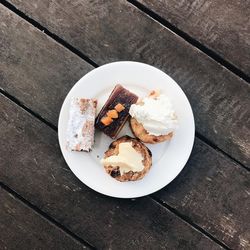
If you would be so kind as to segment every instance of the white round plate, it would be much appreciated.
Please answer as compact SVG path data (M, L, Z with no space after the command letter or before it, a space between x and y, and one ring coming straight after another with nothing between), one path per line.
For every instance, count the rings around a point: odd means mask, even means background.
M152 193L162 188L168 184L178 175L185 165L190 155L194 140L194 120L191 107L187 98L182 90L176 82L162 71L152 66L142 63L125 61L123 62L116 62L105 65L93 70L84 76L75 84L66 97L61 109L59 119L58 130L59 142L62 153L68 165L74 174L85 184L96 191L109 196L124 198L132 198L144 196ZM104 168L99 162L112 140L101 132L96 130L95 137L95 143L92 151L88 153L84 152L71 152L66 149L66 132L69 115L70 101L72 97L95 98L98 100L98 112L104 104L113 88L118 83L141 97L148 95L149 91L157 89L168 96L171 99L177 114L179 122L179 127L176 131L171 141L153 145L145 144L152 152L153 164L150 171L142 180L131 182L121 182L117 181L104 172ZM117 137L127 135L133 136L127 123Z

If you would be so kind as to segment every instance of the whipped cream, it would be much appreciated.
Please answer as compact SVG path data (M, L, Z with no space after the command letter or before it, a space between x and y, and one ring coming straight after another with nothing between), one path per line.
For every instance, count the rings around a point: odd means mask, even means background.
M133 148L132 143L133 142L124 142L119 144L119 151L118 155L113 155L109 157L102 159L101 162L104 166L110 166L117 167L118 165L121 175L130 171L137 172L142 171L144 168L143 162L142 164L143 159L142 155Z
M138 122L142 124L146 131L151 135L159 136L162 135L166 135L174 131L178 126L178 122L177 117L174 110L171 102L166 95L161 94L157 97L146 97L139 103L131 105L129 112L130 115L135 118Z

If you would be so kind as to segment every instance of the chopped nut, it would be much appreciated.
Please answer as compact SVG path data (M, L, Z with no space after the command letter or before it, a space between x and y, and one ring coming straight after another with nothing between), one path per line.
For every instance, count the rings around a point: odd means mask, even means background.
M110 117L106 116L102 118L101 121L105 126L106 126L110 125L113 121L114 120Z
M113 110L109 110L107 113L107 116L111 118L118 118L118 113L114 108Z
M117 112L120 112L126 108L121 104L119 103L114 107Z

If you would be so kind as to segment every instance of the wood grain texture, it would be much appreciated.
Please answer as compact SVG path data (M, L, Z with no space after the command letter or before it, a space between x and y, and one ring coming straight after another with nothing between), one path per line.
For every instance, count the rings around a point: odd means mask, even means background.
M45 219L29 208L10 194L1 188L0 189L0 235L0 248L12 250L17 249L37 249L41 250L52 249L89 249L80 243L76 241L68 235L58 228L53 225Z
M190 202L186 204L180 205L180 202L183 196L185 196L186 192L185 188L181 189L182 193L178 196L176 196L176 200L172 201L171 206L178 208L182 212L194 222L205 228L212 234L216 237L218 237L231 245L236 246L239 244L239 237L241 237L242 241L247 241L247 237L245 232L246 228L246 224L243 224L242 229L239 229L244 221L244 217L245 213L239 214L238 207L239 203L246 213L247 211L244 202L240 203L237 199L237 204L232 204L229 200L225 200L223 206L219 202L222 198L223 193L227 192L227 190L231 190L236 189L239 193L239 197L241 197L243 201L245 201L244 195L247 193L243 190L247 190L248 186L248 182L245 181L247 176L244 170L238 167L234 168L234 164L229 162L226 158L216 152L206 145L202 143L198 140L198 145L194 149L194 156L199 159L199 164L196 165L194 163L188 164L185 169L188 173L190 167L192 170L192 174L187 177L193 185L196 186L196 181L199 176L204 176L200 180L201 182L204 181L204 184L199 184L205 186L198 192L196 192L197 197L192 197L197 199L195 203ZM67 172L67 177L60 177L63 174L59 174L60 183L59 185L66 189L69 188L78 191L77 197L83 195L78 193L81 191L77 189L80 187L84 187L83 185L76 181L76 184L72 184L71 183L72 187L63 182L69 178L74 181L76 180L72 177L73 173L69 172L68 168L64 166L62 159L56 159L59 155L47 158L51 153L51 146L46 150L46 146L43 146L43 150L38 150L39 154L39 162L43 162L44 157L46 160L45 165L50 162L49 166L53 165L53 160L57 166L59 160L63 167L62 173L64 170L66 175ZM216 175L213 179L214 185L221 187L221 193L216 193L216 198L209 200L209 195L206 190L211 190L211 197L214 193L214 190L208 189L208 183L206 179L207 172L210 168L213 174L217 171L223 171L221 164L218 164L219 161L225 162L229 172L225 176L231 176L229 171L235 170L235 179L237 175L241 176L237 179L237 182L231 181L229 177L225 180L225 184L221 183L220 175ZM238 231L238 233L234 235L232 239L226 239L226 231L220 226L216 226L217 221L217 217L213 217L217 210L220 211L220 215L227 217L229 212L228 213L227 204L232 212L232 217L236 223L235 227ZM51 170L46 168L40 167L41 172L46 171L42 174L44 179L50 178L50 181L54 181L55 173L53 172L60 171L53 168ZM49 105L51 105L59 110L59 105L56 98L48 92L47 94L50 101ZM38 101L33 99L34 103L30 103L32 110L34 106L40 113L39 105L40 106L48 105L48 103L38 100ZM5 181L11 185L13 185L12 178L13 173L15 176L15 170L13 168L10 172L6 173L5 177ZM208 197L210 204L211 210L208 212L201 202L197 205L197 202L202 200L204 197ZM8 78L9 73L6 66L6 71L7 73L5 78L6 86L11 86L10 90L15 87L12 82L13 78ZM36 154L38 153L32 152L33 158L26 157L25 161L29 161L31 165L37 167L36 164L37 159ZM32 202L34 198L37 204L36 196L32 196L32 191L27 188L23 191L26 196L28 195ZM48 198L52 204L52 208L56 207L57 195L60 195L59 191L54 194L53 198ZM32 44L34 42L32 39L32 34L31 32L29 37L24 35L24 37L27 37L27 40L23 40L20 39L20 42L24 43L24 41L28 44ZM51 47L51 43L56 44L50 39L45 40L41 40L44 42L44 47ZM38 71L36 76L48 82L48 78L46 78L46 74L42 71L40 76ZM57 72L57 81L58 85L63 80L62 76L67 77L59 72ZM54 112L47 118L52 121L56 120L58 114ZM13 145L17 144L20 145L20 140L23 141L23 137L12 140ZM37 53L37 57L42 61L47 54L43 51L41 51L46 54ZM30 186L35 186L37 180L39 187L44 182L38 178ZM24 29L20 30L25 34L26 30L29 30L29 25L23 23ZM30 90L29 85L26 89L24 85L25 92L31 95L35 92ZM41 37L44 35L34 30L36 39L40 40L39 33ZM202 154L199 156L201 150L199 148L205 149L203 151L210 152L208 158L206 154ZM22 160L22 154L18 152L16 161L18 162ZM202 162L206 163L207 168L199 168L199 166ZM99 207L98 202L92 205L90 204L91 209L95 210L95 206ZM72 67L77 67L78 59L72 62ZM62 87L62 91L57 94L62 96L66 94L64 89ZM19 98L22 100L27 101L24 95L19 94ZM161 194L160 198L164 201L167 200L168 195L166 197ZM71 53L65 49L64 56L67 57ZM51 144L57 148L57 141L55 140ZM60 216L60 211L55 211L55 216ZM89 198L92 194L95 198L95 193L89 191ZM23 76L19 78L19 82L20 81L27 79ZM48 195L47 191L44 195L40 194L46 200L46 195ZM63 218L63 213L60 218L61 221L68 220ZM196 210L196 205L201 206L200 210ZM15 185L15 189L16 187L21 193L22 189ZM100 199L106 203L105 198L100 198ZM11 22L9 19L8 25L11 27ZM11 18L18 18L13 15L9 13L9 15L14 16ZM88 189L84 188L84 193L87 192ZM46 113L42 113L43 117L47 115ZM48 66L53 67L53 62ZM72 204L78 204L75 200ZM39 202L42 207L46 206L43 202L42 206ZM84 227L82 233L87 228L87 224L84 230ZM20 129L16 128L16 130L22 132ZM43 109L50 109L47 106ZM10 49L15 51L15 47ZM56 91L60 91L59 86ZM57 185L52 182L52 186ZM192 190L190 185L188 190ZM71 196L70 189L68 195ZM11 32L15 33L14 28ZM57 60L52 57L51 60ZM30 147L29 146L28 141L26 146ZM92 213L91 215L87 215L95 217ZM91 197L87 204L90 203ZM39 89L39 85L35 87ZM101 216L97 218L101 220ZM50 186L49 190L53 189ZM47 211L52 211L47 208ZM75 218L80 214L80 211ZM67 194L64 193L65 198ZM59 204L61 207L62 205L60 202ZM26 171L29 172L30 168ZM25 178L26 174L22 177ZM87 221L90 222L91 218ZM35 81L34 84L38 84ZM19 171L16 174L19 175ZM184 178L181 182L184 182ZM166 192L169 192L168 188ZM40 192L37 189L36 192ZM70 198L70 202L71 200L74 198ZM193 206L189 206L190 203ZM28 134L28 129L26 131ZM209 229L209 224L211 226ZM101 196L96 194L99 197ZM7 11L4 13L8 13ZM12 43L12 47L14 46ZM93 239L97 239L97 237Z
M137 0L141 3L158 14L166 20L198 41L214 51L222 57L241 70L250 77L250 1L217 0L186 0L182 1L176 0L172 1L162 0Z
M17 98L28 107L32 107L32 110L39 114L44 118L56 125L62 103L67 93L75 83L85 74L90 71L93 67L57 43L31 25L29 25L2 6L0 6L0 20L1 24L0 35L1 39L0 46L0 84L3 89Z
M214 144L245 165L250 167L250 109L250 86L244 81L239 78L168 30L125 1L121 0L115 1L85 1L51 0L40 1L34 0L28 1L10 0L15 6L78 49L99 64L120 60L135 60L151 64L163 70L177 81L186 93L192 105L196 121L196 130ZM10 21L4 30L14 29ZM8 55L2 61L9 66ZM14 34L11 38L17 41L19 37ZM4 13L1 18L3 23L6 17ZM9 87L15 89L14 83ZM11 73L7 71L7 75Z
M153 195L153 196L174 208L182 214L187 216L193 221L204 229L224 242L232 249L250 249L250 219L249 215L250 203L250 172L243 169L238 165L233 163L227 158L221 156L221 154L206 145L198 139L196 140L193 151L187 165L177 178L169 185L161 191Z
M221 249L218 245L187 224L163 207L148 197L135 200L110 198L99 194L91 190L77 180L64 162L57 141L57 136L55 132L7 99L1 95L0 100L1 109L0 114L0 134L2 142L0 146L1 153L0 158L0 166L1 180L42 210L47 213L80 237L86 240L98 248L103 249L210 249ZM83 167L88 167L83 162Z

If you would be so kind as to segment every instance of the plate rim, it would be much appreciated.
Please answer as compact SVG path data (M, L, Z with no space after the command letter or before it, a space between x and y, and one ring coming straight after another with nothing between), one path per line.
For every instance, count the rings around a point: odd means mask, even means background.
M130 199L142 197L152 194L162 189L171 183L183 170L186 165L186 164L189 159L193 149L195 138L195 121L193 112L192 107L184 91L176 81L170 76L162 70L154 66L145 63L134 61L116 61L108 63L107 63L91 70L85 74L77 81L75 83L68 92L64 99L60 109L58 120L58 139L60 150L64 159L64 160L71 171L80 181L82 183L94 191L106 196L111 197L125 199ZM95 71L101 68L109 67L115 64L138 64L144 66L153 68L155 70L159 71L165 75L166 77L170 78L177 88L179 88L182 93L183 91L184 97L185 97L190 108L191 114L192 130L192 143L190 140L190 148L186 158L184 162L183 160L182 166L177 174L171 178L170 178L169 182L164 185L160 187L155 188L152 192L150 192L138 195L120 195L112 194L105 192L103 192L90 185L85 183L78 175L78 173L75 173L66 159L66 158L62 149L63 145L61 140L59 131L61 126L62 113L67 99L70 93L81 80L91 74L94 74Z

